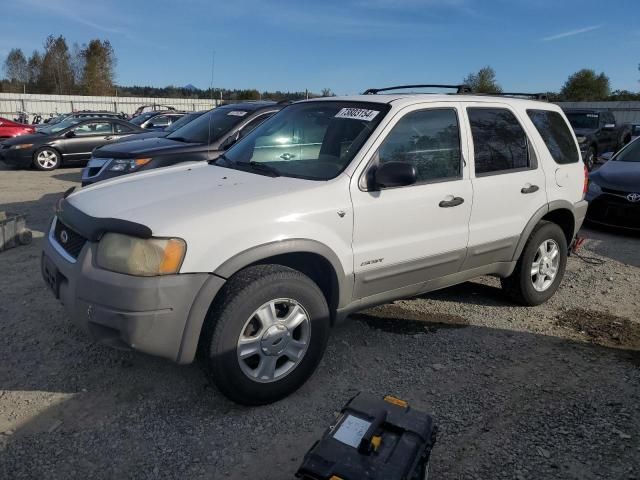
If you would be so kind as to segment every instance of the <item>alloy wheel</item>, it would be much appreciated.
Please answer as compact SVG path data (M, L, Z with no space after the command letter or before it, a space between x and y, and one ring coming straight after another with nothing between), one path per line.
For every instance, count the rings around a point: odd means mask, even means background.
M305 309L299 303L292 299L281 298L269 301L257 309L246 322L241 332L237 345L237 356L242 372L255 382L268 383L279 380L292 372L304 357L310 342L311 332L311 326L309 316Z
M553 283L558 273L560 262L560 250L558 245L555 240L547 239L537 249L531 268L531 279L534 289L539 292L546 291Z

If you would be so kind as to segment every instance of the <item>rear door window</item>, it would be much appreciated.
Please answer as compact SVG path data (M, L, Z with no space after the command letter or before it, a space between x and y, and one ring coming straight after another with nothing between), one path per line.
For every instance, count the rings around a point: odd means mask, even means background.
M486 107L470 107L467 109L474 145L475 171L476 176L506 173L537 167L530 152L529 143L526 133L513 113L509 109Z
M579 153L572 134L567 124L561 115L557 112L545 110L527 110L527 114L542 138L555 162L559 164L565 164L576 163L580 161Z

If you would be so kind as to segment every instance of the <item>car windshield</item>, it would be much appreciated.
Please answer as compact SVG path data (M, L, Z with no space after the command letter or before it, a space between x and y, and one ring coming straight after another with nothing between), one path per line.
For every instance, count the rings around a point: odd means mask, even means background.
M151 117L157 114L156 112L148 112L139 115L131 119L130 122L139 126Z
M236 125L242 121L250 112L246 110L240 109L218 107L202 115L198 118L177 129L166 137L167 138L189 143L212 143L219 139Z
M80 118L73 118L69 117L56 124L45 127L38 130L39 133L48 134L54 134L72 126L84 120Z
M589 113L567 112L566 115L570 123L574 129L595 129L598 127L599 115L598 113Z
M186 114L181 117L165 129L166 132L172 132L185 125L193 120L203 114L198 112L199 113L192 113Z
M636 139L622 150L621 150L619 154L615 156L613 160L617 161L630 162L640 162L640 140Z
M243 168L257 172L315 180L328 180L335 177L345 169L388 111L389 105L366 102L318 101L294 104L284 109L256 128L228 151L218 164L232 168Z

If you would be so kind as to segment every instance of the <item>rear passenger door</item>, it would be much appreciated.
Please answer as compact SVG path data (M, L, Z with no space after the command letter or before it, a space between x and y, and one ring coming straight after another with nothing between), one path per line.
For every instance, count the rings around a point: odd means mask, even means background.
M547 204L544 173L521 120L519 120L516 111L503 104L469 104L466 109L470 127L473 149L472 163L473 205L469 227L469 249L463 269L469 269L497 262L511 261L519 239L529 221L539 209Z
M467 151L463 148L466 131L462 128L461 111L456 105L445 103L411 107L395 117L384 130L364 171L353 176L351 186L354 220L353 246L355 279L354 298L362 298L415 284L417 293L425 281L457 272L465 258L468 236L468 225L472 203L472 188L465 162ZM378 166L391 161L413 164L418 172L418 183L404 187L381 189L372 188L370 179Z

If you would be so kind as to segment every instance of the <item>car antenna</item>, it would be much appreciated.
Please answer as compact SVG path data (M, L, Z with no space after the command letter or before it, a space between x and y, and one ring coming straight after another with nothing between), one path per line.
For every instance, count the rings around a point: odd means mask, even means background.
M210 94L213 107L215 109L215 103L213 90L214 78L215 54L215 48L212 52L211 73ZM211 139L212 116L209 112L208 132L207 147L207 161L211 160L210 159Z

